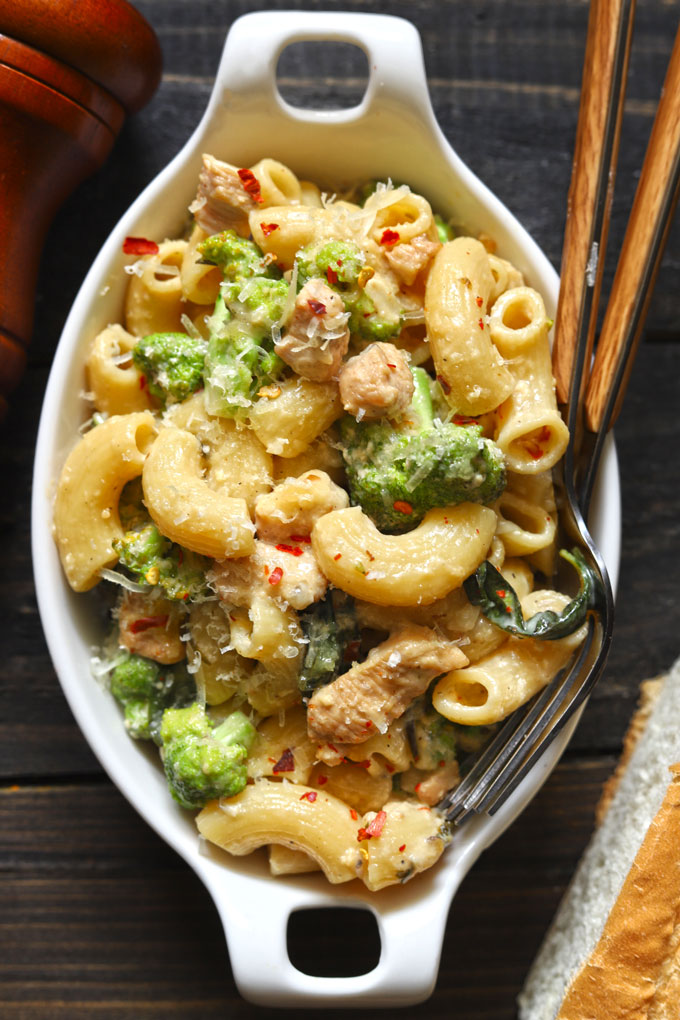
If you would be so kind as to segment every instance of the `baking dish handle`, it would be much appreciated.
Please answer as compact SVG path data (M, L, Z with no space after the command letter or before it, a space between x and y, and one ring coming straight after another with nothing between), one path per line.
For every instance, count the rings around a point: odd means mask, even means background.
M261 877L254 881L247 874L237 875L220 864L202 859L197 869L210 892L222 919L234 978L241 994L249 1001L262 1006L381 1006L405 1006L424 1001L432 993L437 976L442 944L452 892L450 888L442 888L437 895L419 896L416 889L399 888L394 899L390 890L371 899L354 895L348 889L346 899L339 903L337 897L323 892L318 886L306 888L292 881L274 879L263 897ZM293 965L289 957L287 941L289 917L297 910L319 910L319 940L324 940L324 908L359 908L373 913L377 925L381 946L378 964L366 973L348 977L323 977L306 974Z
M415 27L404 19L388 15L341 12L267 11L245 15L234 22L227 37L206 118L210 120L228 110L251 116L265 114L300 122L334 124L374 118L387 106L397 112L415 114L437 128L430 102L420 37ZM360 104L341 110L314 110L291 106L281 97L276 84L277 63L282 51L290 44L305 41L321 41L354 44L366 54L369 68L367 89Z

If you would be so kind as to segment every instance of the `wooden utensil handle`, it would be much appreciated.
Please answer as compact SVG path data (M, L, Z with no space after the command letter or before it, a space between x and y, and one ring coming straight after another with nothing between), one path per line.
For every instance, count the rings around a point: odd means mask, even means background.
M562 270L553 349L553 370L556 380L558 401L565 404L568 399L575 351L581 329L588 329L588 340L583 363L589 364L596 322L589 312L598 305L614 178L610 170L616 164L635 0L592 0L589 18L579 114L562 255Z
M618 416L642 330L663 250L677 200L680 181L680 31L679 27L621 251L586 393L585 409L587 428L594 432L599 431L608 408L611 390L616 390L607 427L611 426Z

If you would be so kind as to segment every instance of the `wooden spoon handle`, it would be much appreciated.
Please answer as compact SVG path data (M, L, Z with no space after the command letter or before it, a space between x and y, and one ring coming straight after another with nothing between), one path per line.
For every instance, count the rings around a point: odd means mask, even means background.
M639 341L677 199L680 182L680 27L676 37L621 251L586 393L585 410L587 428L594 432L610 427L618 416Z
M587 330L587 340L582 355L582 364L589 365L595 327L595 315L590 313L598 306L606 244L623 105L635 3L631 0L591 0L572 176L570 185L562 257L561 280L553 349L553 370L556 380L558 402L567 403L575 355L583 330Z

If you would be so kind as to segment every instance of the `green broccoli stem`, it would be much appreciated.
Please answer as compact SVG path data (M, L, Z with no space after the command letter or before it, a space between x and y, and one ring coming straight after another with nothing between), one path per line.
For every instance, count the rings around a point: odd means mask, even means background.
M414 412L418 419L419 425L419 431L423 431L433 425L434 419L434 412L430 384L430 377L424 369L416 367L411 369L414 382L414 391L410 406L407 413L410 417Z

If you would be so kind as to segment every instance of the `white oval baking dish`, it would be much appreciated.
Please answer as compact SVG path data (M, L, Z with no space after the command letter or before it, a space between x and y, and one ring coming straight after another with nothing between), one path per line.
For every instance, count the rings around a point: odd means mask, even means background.
M171 800L155 755L128 738L113 698L90 678L90 649L99 637L87 597L73 595L64 580L51 533L52 499L57 476L83 418L82 365L87 342L107 323L119 320L126 280L121 247L125 236L173 237L182 229L204 151L244 167L266 155L278 158L306 178L326 184L387 176L405 181L473 233L487 232L497 240L499 253L515 262L545 298L549 314L554 314L559 286L554 268L512 215L460 161L439 129L430 104L419 35L410 22L382 15L269 11L248 15L235 22L227 38L211 98L200 124L179 154L137 199L113 231L85 279L64 328L46 390L35 459L32 518L38 601L49 649L66 696L79 725L108 774L141 815L194 869L213 896L224 926L234 977L243 996L266 1006L403 1006L424 1000L434 988L449 905L463 877L479 855L523 809L555 765L577 721L569 725L494 818L478 817L462 828L438 865L406 886L371 894L357 884L333 887L316 875L271 879L261 856L235 859L215 849L201 850L192 817ZM311 977L294 968L287 955L287 920L295 909L329 906L366 907L376 918L381 940L380 962L369 973L349 978ZM370 71L367 90L359 106L332 112L295 109L283 101L276 87L277 61L285 46L305 39L352 43L365 51ZM615 587L619 564L620 514L619 476L613 444L605 454L590 522Z

